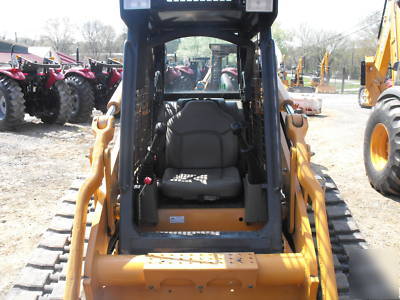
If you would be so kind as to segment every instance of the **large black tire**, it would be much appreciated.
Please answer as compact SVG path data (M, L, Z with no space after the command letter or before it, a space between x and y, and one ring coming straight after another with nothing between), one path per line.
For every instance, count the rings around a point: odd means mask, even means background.
M72 97L68 86L65 81L57 81L51 88L48 97L52 98L47 102L52 104L48 107L41 117L40 117L43 122L49 124L55 124L62 125L66 123L70 119L72 112Z
M23 123L25 111L25 102L21 88L13 79L4 76L0 76L0 130L8 130L13 129Z
M376 190L385 195L400 195L400 127L398 123L400 119L400 98L393 97L381 100L374 108L368 120L364 138L364 162L367 175L371 184Z
M93 108L95 107L95 97L93 89L91 83L84 78L80 76L73 75L67 77L65 81L68 85L70 89L73 100L73 104L72 113L71 117L69 121L72 123L82 123L87 122L91 120Z
M358 102L360 107L363 108L371 108L370 106L366 105L367 101L365 93L366 89L363 85L362 87L360 87L358 95Z

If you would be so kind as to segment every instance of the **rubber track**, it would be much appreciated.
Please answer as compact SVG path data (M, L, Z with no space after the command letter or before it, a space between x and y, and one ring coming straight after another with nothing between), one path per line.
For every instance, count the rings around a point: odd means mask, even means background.
M17 281L5 299L41 300L48 299L56 300L62 299L65 285L65 274L75 207L75 201L80 185L84 182L81 176L75 180L65 195L61 198L60 205L55 216L52 221L50 226L44 234L37 249L35 249L25 268L21 272ZM350 299L349 270L349 257L351 249L366 249L367 245L361 235L357 225L352 216L336 185L328 175L316 176L326 188L326 204L332 245L334 256L336 276L340 299L345 300ZM89 206L88 220L86 234L86 243L90 231L91 221L94 211L92 200ZM309 209L311 227L315 235L315 224Z
M27 265L23 268L16 281L13 287L6 296L6 300L12 300L63 299L65 281L66 263L68 259L69 248L73 224L73 219L75 211L75 205L79 187L83 184L84 177L77 177L72 184L64 196L60 199L58 207L49 227L43 235L41 240L28 261ZM85 242L85 251L90 231L91 221L94 213L93 200L89 204Z
M367 249L367 244L361 234L357 224L354 219L348 207L343 198L342 198L338 189L332 178L325 174L317 175L317 179L320 181L321 185L325 187L325 201L328 218L328 222L332 249L334 257L335 270L338 290L340 300L345 300L352 299L350 295L351 287L349 277L349 258L352 251L358 251ZM310 221L314 239L315 239L315 224L311 208L310 206L308 209Z

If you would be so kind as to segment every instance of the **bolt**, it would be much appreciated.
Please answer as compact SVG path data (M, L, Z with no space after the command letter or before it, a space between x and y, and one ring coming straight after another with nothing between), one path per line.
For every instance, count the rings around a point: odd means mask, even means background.
M151 285L147 287L151 290L155 289L154 288L154 287L155 286Z
M251 288L249 289L253 288L253 285L248 285L248 288Z

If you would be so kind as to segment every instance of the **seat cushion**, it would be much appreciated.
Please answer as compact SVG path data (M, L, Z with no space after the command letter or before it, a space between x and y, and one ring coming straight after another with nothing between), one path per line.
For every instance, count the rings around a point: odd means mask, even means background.
M181 169L167 168L164 173L161 184L161 190L164 195L170 198L189 200L207 200L212 201L225 198L232 198L237 196L240 194L242 185L238 169L235 167L228 167L226 168L200 169Z
M166 164L168 168L181 169L200 169L223 168L236 166L238 162L239 149L237 136L233 134L231 126L235 121L233 117L220 108L216 102L207 100L194 100L188 102L181 111L169 119L167 123L166 140Z

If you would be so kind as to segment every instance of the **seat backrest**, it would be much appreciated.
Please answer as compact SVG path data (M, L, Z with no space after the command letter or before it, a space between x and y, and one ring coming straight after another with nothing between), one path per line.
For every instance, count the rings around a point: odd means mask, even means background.
M176 168L223 168L237 165L239 148L237 138L233 133L230 126L235 122L234 118L229 114L220 108L218 104L213 101L205 100L194 100L185 104L182 110L172 117L167 123L166 142L166 161L167 167Z

